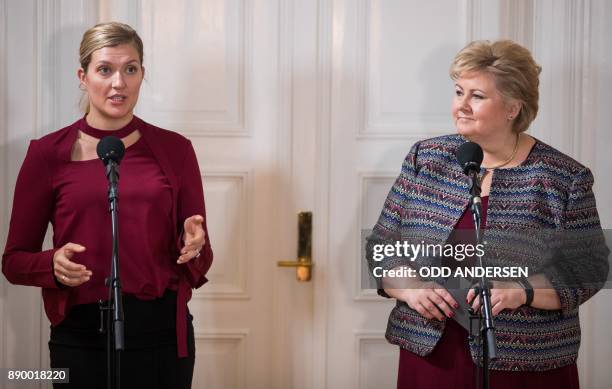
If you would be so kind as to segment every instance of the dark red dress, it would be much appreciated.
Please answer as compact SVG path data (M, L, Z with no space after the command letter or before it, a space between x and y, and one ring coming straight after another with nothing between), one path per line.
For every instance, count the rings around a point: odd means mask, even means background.
M476 385L476 366L473 362L470 354L468 342L468 332L455 321L447 318L443 335L430 355L423 357L419 356L407 350L400 348L400 356L397 389L474 389ZM490 370L490 389L541 389L545 388L568 389L579 389L579 381L576 363L556 369L539 372L521 372ZM473 229L474 225L469 208L462 216L456 225L455 229ZM486 211L489 199L485 195L482 199L483 211L483 225L486 225Z

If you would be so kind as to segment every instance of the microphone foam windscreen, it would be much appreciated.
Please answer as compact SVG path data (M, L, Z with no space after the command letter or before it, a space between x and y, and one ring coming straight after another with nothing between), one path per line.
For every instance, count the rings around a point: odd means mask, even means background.
M100 140L97 146L97 153L100 159L105 163L110 160L112 160L118 164L124 156L125 151L125 147L122 141L118 138L114 136L106 136Z
M481 147L477 144L473 142L468 141L459 146L456 152L456 157L460 165L465 172L467 167L474 167L479 169L483 159L483 152Z

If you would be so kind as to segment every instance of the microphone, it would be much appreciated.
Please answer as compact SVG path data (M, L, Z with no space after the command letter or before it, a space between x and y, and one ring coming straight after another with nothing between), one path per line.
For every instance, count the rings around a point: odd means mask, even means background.
M478 175L480 171L481 165L483 158L483 149L476 143L468 141L459 146L455 155L464 173L470 177L470 193L472 196L474 203L480 204L480 199L481 187Z
M119 371L120 351L125 350L124 313L119 263L118 228L118 209L119 195L118 191L119 165L125 153L125 147L122 141L114 136L106 136L100 140L96 148L97 153L106 168L106 175L109 182L108 197L110 205L112 236L112 251L110 276L105 281L109 289L109 299L106 305L100 299L99 304L102 316L106 310L108 315L107 322L108 327L107 334L107 366L109 374L108 382L112 387L110 373L114 367L114 373L119 377ZM111 344L114 344L114 354L111 355ZM114 336L114 343L111 341ZM111 362L115 362L115 367Z
M478 175L480 171L483 158L483 150L478 144L468 141L459 146L455 155L463 171L470 179L471 209L475 227L476 240L478 244L482 244L481 223L482 219L481 190L480 181ZM491 296L489 283L483 275L480 281L480 295L484 313L484 323L481 331L485 339L482 343L484 353L483 358L483 362L485 373L485 382L488 382L488 363L497 357L497 349L495 335L495 329L492 314ZM481 255L478 255L479 266L483 268L483 260Z
M106 136L100 140L96 148L97 153L106 168L106 175L110 183L110 190L115 193L119 175L118 167L125 153L125 147L122 141L118 138L114 136Z
M112 160L117 164L119 164L124 155L125 151L125 147L122 141L118 138L114 136L107 136L102 138L98 144L96 149L99 157L101 159L105 166Z
M457 149L456 153L456 157L463 170L466 175L469 175L471 171L479 172L480 168L483 158L483 152L481 147L477 144L469 141L464 143Z
M481 200L480 196L481 190L481 184L478 176L483 158L483 149L476 143L468 141L460 145L456 151L455 155L463 171L470 179L470 190L473 215L478 218L478 227L482 215Z

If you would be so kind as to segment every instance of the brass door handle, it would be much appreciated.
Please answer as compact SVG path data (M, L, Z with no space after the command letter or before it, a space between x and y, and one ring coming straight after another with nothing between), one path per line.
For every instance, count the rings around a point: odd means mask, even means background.
M278 261L277 264L278 267L303 267L301 266L308 267L312 267L314 263L307 261L309 260L303 259L299 259L296 261Z
M296 261L278 261L276 266L283 267L295 267L297 280L305 282L311 280L311 269L313 265L311 251L312 253L312 212L300 212L298 215L298 253Z

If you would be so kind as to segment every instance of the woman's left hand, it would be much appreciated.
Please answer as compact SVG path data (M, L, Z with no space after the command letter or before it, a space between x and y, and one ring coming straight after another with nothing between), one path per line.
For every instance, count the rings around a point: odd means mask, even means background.
M201 215L194 215L184 220L184 246L181 250L181 255L177 261L178 264L186 263L195 258L199 257L201 250L205 243L205 233L202 225L204 220Z
M504 309L515 309L526 303L526 294L522 286L516 282L493 281L491 289L491 298L492 314L495 315L499 314ZM471 301L472 308L476 313L480 307L480 296L476 296L476 293L472 287L467 294L467 299L468 305Z

